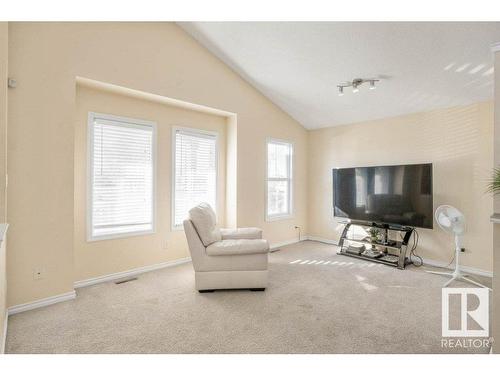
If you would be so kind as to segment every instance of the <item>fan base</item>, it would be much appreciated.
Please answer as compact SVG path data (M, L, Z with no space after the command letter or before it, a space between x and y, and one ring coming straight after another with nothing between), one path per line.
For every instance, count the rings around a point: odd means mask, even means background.
M426 271L426 272L434 274L448 276L452 278L446 282L443 286L443 287L447 287L451 282L456 281L454 280L468 282L477 286L486 288L492 291L492 289L470 278L470 276L466 274L461 273L460 271L450 272L442 272L430 271Z

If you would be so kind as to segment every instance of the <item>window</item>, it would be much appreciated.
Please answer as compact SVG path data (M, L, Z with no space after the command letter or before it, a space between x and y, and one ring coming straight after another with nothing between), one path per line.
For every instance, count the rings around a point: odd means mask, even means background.
M149 233L154 232L155 146L156 139L156 127L154 123L140 120L129 119L108 115L89 113L89 165L88 234L88 241Z
M180 128L174 128L173 141L173 153L174 157L173 164L174 175L173 184L173 205L172 222L173 229L180 229L191 208L202 202L208 202L216 212L217 180L217 164L218 158L217 141L217 137L216 133L208 132L199 130Z
M291 217L292 213L292 167L293 145L287 142L275 140L268 140L267 145L267 194L266 217L268 221Z

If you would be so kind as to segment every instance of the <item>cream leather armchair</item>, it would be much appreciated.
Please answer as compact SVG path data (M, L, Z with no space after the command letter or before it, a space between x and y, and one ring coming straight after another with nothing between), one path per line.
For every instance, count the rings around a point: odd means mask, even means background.
M249 289L253 291L263 291L267 287L268 271L268 258L269 246L267 241L262 238L262 230L255 228L219 229L216 226L215 214L210 205L203 203L189 210L189 217L183 223L195 272L195 287L200 293L211 292L217 289Z

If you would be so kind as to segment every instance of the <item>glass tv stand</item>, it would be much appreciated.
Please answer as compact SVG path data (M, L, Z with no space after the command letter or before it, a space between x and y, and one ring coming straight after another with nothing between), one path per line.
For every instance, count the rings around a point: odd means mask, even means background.
M345 225L339 242L339 249L338 254L383 264L403 269L411 262L407 256L408 250L408 243L415 229L411 227L351 221L342 223ZM382 238L373 242L369 236L357 236L350 232L351 226L361 226L367 228L377 228L381 230L382 234ZM390 240L388 237L389 231L394 231L399 233L400 240Z

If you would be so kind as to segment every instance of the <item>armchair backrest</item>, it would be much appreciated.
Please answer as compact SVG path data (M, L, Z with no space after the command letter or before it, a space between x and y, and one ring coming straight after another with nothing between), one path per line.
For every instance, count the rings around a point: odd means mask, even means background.
M199 235L191 220L187 219L183 221L184 230L187 240L190 253L194 269L197 270L202 261L202 259L206 254L206 249L204 245L201 240Z
M189 218L194 226L202 242L206 247L213 243L221 240L221 234L220 230L216 225L216 216L214 211L211 206L207 203L201 203L189 210Z

